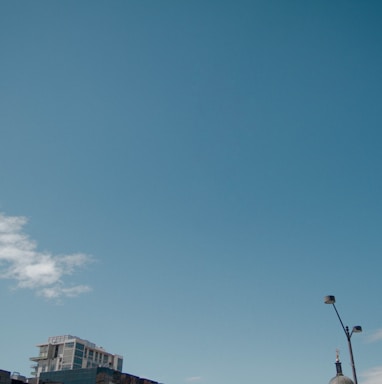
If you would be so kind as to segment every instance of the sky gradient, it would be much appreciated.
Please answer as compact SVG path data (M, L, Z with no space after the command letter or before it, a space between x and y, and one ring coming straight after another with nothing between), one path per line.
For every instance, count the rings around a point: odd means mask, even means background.
M352 337L359 384L380 384L382 377L382 310L378 298L382 288L382 178L381 130L382 116L382 6L379 1L200 1L40 1L0 3L1 86L0 91L0 291L2 307L1 368L29 376L32 356L39 352L34 345L47 341L49 336L72 334L101 345L109 352L124 355L124 372L170 384L217 384L247 381L269 383L288 380L296 384L323 384L335 375L334 359L339 348L345 375L352 377L346 340L332 307L323 304L323 297L331 293L337 297L337 307L346 325L363 325L364 332Z

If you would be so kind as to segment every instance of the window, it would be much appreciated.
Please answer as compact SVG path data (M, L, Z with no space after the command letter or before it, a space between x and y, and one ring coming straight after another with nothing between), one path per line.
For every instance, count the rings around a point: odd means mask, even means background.
M82 358L76 357L74 359L74 367L76 367L81 368L82 366Z
M117 369L118 371L122 371L123 361L121 358L118 358L117 363Z
M76 349L83 351L84 349L84 344L78 343L77 341L76 345Z

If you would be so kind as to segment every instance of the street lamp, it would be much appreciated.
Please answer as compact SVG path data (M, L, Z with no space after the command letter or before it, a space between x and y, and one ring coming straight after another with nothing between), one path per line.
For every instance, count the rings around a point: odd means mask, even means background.
M335 311L347 338L350 355L354 381L354 384L358 384L355 366L354 359L351 342L351 337L353 333L358 333L362 332L362 327L358 325L353 327L351 332L349 331L349 327L344 325L335 305L335 297L336 296L330 295L324 297L324 300L325 304L332 304Z

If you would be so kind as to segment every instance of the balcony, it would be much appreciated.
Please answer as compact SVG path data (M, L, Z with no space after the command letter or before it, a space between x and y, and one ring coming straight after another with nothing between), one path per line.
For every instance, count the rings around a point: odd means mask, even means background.
M28 358L32 361L38 361L43 360L48 358L48 354L47 353L43 353L36 357L34 357Z

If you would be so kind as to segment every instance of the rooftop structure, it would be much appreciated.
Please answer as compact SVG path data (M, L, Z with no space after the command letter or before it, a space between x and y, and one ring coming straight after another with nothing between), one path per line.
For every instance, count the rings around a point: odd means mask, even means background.
M352 380L348 377L344 376L342 372L342 368L341 363L339 359L339 353L337 349L336 360L335 364L336 366L336 376L332 378L329 382L329 384L354 384Z
M0 384L25 384L27 381L26 377L25 377L19 374L21 373L16 372L10 373L12 372L8 371L0 369Z
M108 384L112 383L115 384L159 384L155 381L154 381L136 376L126 373L122 373L109 368L101 367L96 368L88 368L71 370L41 373L39 380L39 384Z
M106 367L121 372L123 363L123 357L119 355L109 353L102 348L93 343L75 336L69 335L49 337L47 343L38 344L39 354L37 357L31 357L30 360L36 363L31 367L35 370L31 374L38 378L42 372L49 372L69 370L85 368Z

